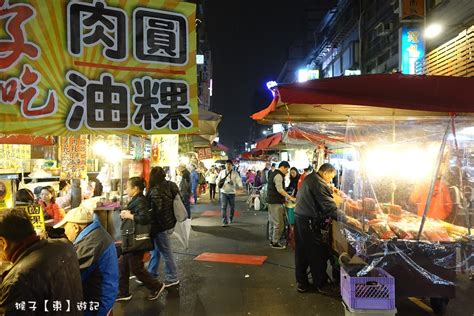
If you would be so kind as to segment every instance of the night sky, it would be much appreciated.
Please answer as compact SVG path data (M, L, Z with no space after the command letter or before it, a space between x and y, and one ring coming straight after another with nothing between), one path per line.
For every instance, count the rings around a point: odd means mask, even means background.
M265 85L267 81L276 80L285 63L288 47L297 37L301 30L302 7L299 0L273 0L235 1L207 0L205 4L205 21L212 52L213 76L213 94L211 104L211 110L224 116L219 129L220 142L232 148L238 143L242 144L249 140L252 126L251 114L265 107L271 102L271 95Z

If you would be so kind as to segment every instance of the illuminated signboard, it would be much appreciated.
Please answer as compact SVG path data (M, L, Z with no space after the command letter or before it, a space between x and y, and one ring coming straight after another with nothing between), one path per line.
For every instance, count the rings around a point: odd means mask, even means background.
M416 62L424 58L425 52L424 42L421 28L413 27L401 27L401 51L400 62L401 72L404 74L416 74Z

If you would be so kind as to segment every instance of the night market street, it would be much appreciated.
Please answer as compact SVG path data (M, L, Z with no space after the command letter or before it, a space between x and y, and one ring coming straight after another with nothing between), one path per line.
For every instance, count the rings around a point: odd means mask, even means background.
M0 0L0 316L281 316L474 316L474 0Z
M192 315L197 316L216 315L307 315L334 316L345 315L340 299L328 297L315 293L298 293L295 288L294 265L294 253L292 249L279 250L270 248L265 238L267 212L246 211L245 196L240 196L236 209L241 214L230 227L222 228L219 217L205 217L200 215L203 211L219 209L218 204L204 202L194 207L189 251L184 251L177 241L173 238L173 245L177 255L178 269L181 276L179 289L168 290L155 302L146 301L147 290L131 280L130 285L133 298L128 302L119 302L114 305L113 316L121 316ZM474 293L474 285L469 280L467 275L460 275L456 298L450 301L446 315L461 316L474 315L472 300ZM269 256L262 266L250 265L194 261L193 258L204 252ZM415 299L397 299L396 305L400 316L423 316L434 315L426 302Z

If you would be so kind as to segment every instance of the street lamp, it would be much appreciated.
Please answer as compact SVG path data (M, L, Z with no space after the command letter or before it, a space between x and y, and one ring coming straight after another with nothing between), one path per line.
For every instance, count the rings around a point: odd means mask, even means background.
M433 24L432 24L427 27L426 28L424 33L426 38L434 38L438 36L443 31L443 27L441 24L435 23Z
M298 72L298 82L304 82L308 81L308 73L307 69L299 69Z

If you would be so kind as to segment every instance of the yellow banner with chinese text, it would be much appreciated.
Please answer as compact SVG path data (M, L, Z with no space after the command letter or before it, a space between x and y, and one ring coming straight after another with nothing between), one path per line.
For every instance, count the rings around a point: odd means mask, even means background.
M0 133L7 134L55 135L94 134L190 134L198 131L198 115L197 96L195 4L165 0L90 0L81 2L61 0L0 0Z
M26 206L18 206L15 208L24 210L28 215L30 220L33 225L34 229L38 232L45 232L45 226L44 213L42 207L39 205L30 205Z

